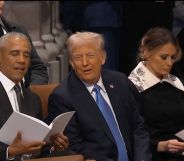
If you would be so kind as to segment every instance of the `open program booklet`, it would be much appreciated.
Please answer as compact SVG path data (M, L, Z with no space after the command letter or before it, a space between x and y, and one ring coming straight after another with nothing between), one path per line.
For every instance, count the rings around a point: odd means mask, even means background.
M182 130L177 133L174 135L181 139L184 140L184 130Z
M49 136L56 133L62 133L64 130L66 126L75 112L76 111L70 111L72 112L67 112L59 115L54 119L50 125L48 125L42 121L38 119L28 115L18 112L13 112L6 122L2 127L0 130L0 142L2 142L9 145L9 143L10 145L17 134L18 131L20 131L22 136L22 140L31 141L39 141L44 140L48 142L49 142Z

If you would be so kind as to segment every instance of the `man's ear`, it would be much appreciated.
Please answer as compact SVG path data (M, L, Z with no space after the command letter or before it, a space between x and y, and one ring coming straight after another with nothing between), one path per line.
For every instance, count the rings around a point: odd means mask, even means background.
M69 59L69 63L72 68L73 69L74 69L74 65L72 61L70 60L72 59Z
M106 52L103 52L102 55L102 65L104 65L106 61L107 55L106 57Z

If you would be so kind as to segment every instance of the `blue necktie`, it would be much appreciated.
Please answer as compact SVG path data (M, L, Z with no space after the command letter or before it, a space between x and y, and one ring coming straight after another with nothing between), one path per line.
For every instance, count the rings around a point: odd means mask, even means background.
M114 138L115 139L118 150L118 161L129 161L126 149L125 144L122 137L121 138L120 130L119 132L118 127L112 112L109 106L103 97L100 92L100 87L98 85L94 85L94 89L93 90L96 94L96 102L99 107L99 108L103 115L109 127Z

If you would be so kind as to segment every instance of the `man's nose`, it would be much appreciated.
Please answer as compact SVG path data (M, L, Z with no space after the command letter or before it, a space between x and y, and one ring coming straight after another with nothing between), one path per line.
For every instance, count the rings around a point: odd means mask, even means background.
M87 56L84 55L82 58L82 63L84 66L88 64Z
M18 61L22 63L24 63L26 59L24 55L22 54L20 54L18 58Z

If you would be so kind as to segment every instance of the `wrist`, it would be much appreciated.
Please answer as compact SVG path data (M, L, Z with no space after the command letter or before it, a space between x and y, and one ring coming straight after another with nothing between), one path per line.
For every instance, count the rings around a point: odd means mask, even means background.
M158 143L157 151L160 152L168 151L167 150L168 141L162 141Z

